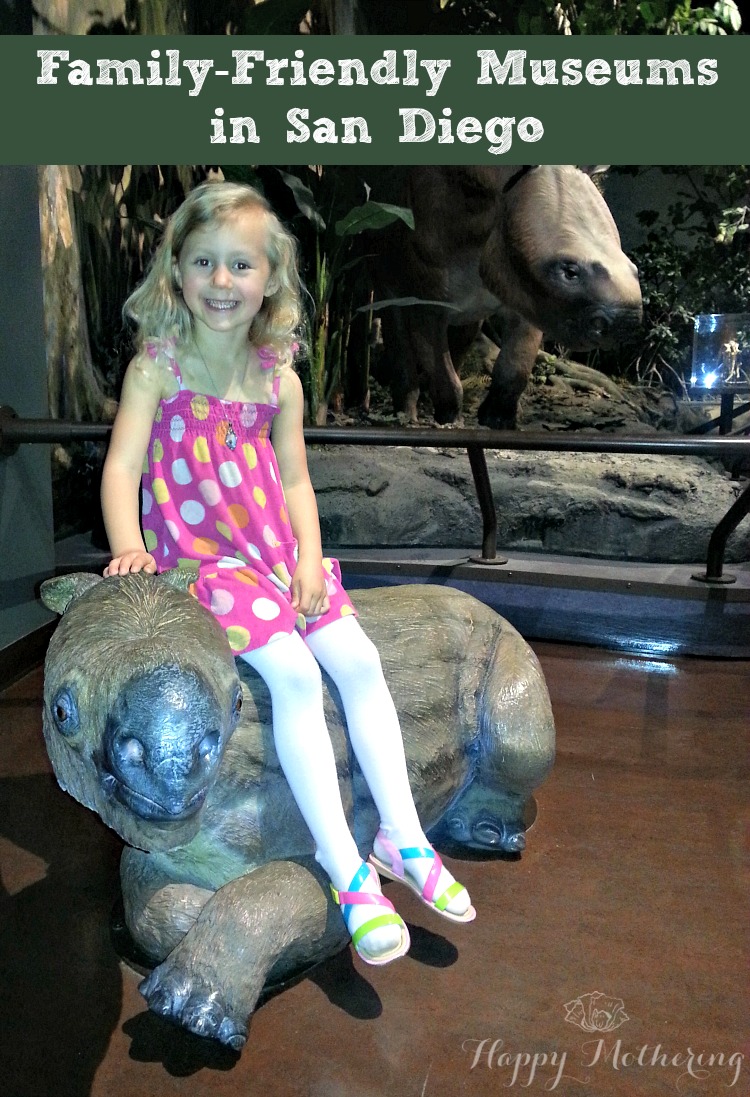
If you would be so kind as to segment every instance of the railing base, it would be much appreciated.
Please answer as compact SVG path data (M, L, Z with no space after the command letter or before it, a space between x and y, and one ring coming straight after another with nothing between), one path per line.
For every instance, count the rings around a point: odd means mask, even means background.
M724 585L728 585L736 582L736 576L729 574L724 574L717 576L704 573L695 573L691 575L691 579L700 582L708 584Z

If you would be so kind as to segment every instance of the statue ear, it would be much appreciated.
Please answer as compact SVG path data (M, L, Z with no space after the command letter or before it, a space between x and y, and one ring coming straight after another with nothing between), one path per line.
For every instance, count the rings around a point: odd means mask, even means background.
M43 603L47 608L61 615L66 611L72 602L94 586L103 581L101 576L90 573L73 573L51 578L42 583L40 589L40 596Z
M197 566L186 566L178 565L178 567L167 570L158 575L158 580L173 588L186 594L190 593L189 587L198 580L198 570Z

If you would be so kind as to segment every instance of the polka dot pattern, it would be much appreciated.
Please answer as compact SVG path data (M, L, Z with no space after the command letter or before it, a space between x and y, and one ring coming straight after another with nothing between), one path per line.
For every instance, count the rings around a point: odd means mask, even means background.
M188 465L184 458L179 458L172 463L172 476L177 484L184 486L192 482L192 474Z
M170 494L166 482L163 478L159 477L152 480L152 491L154 499L159 505L166 503L170 500Z
M210 450L209 449L207 440L204 436L200 436L195 439L193 446L193 453L197 461L203 464L208 464L211 460Z
M230 649L238 655L286 636L296 629L306 635L338 618L355 612L342 586L338 561L325 559L323 571L331 605L326 615L307 619L292 609L290 588L297 563L297 545L292 534L278 467L270 438L271 423L277 411L278 374L274 374L270 404L230 403L183 389L178 363L170 358L181 391L159 405L143 469L142 518L145 544L158 560L160 569L184 564L195 568L196 580L190 591L216 618L225 630Z
M232 488L238 487L242 482L242 474L236 462L232 461L225 461L219 467L218 471L221 482L225 487Z
M224 616L230 612L233 608L235 603L234 597L230 591L222 588L213 590L210 600L210 609L213 614L217 616Z
M173 415L170 421L170 439L175 442L181 442L185 432L185 422L181 415Z
M181 504L179 513L183 520L190 526L197 526L204 520L206 512L202 504L197 501L192 499L188 499Z
M249 514L246 508L240 504L232 504L227 507L231 523L238 529L244 529L248 524L250 520Z
M198 490L204 501L208 506L213 507L217 506L221 500L221 490L216 481L207 479L201 481L198 486Z
M192 545L193 551L196 555L214 557L218 549L218 542L206 537L198 537L193 540Z

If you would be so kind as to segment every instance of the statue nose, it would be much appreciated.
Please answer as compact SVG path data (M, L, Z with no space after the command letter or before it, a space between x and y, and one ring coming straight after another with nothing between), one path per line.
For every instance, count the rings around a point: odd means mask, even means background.
M197 673L174 667L161 667L137 676L128 682L116 700L107 723L105 749L108 762L114 774L131 784L155 783L170 788L204 782L219 762L222 739L221 713L211 690Z
M153 735L150 728L142 729L132 735L128 728L112 727L110 755L122 772L150 772L157 779L171 783L187 780L191 775L208 774L218 757L221 740L220 730L211 730L197 739L202 729L187 728L169 736Z

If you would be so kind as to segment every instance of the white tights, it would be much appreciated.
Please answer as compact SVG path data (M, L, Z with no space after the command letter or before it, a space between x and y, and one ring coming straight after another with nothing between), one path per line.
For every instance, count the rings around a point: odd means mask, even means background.
M274 741L278 758L294 797L316 844L316 857L338 891L346 891L363 863L343 812L333 750L324 715L320 664L336 684L344 709L351 745L379 813L381 830L396 847L429 847L416 811L408 779L403 743L397 713L383 675L378 652L352 615L333 622L303 640L297 632L242 656L264 679L271 693ZM397 926L372 929L361 941L368 952L385 954L397 946L402 932ZM412 858L407 862L409 874L423 887L434 861L428 858ZM348 923L351 933L373 917L373 908L359 904L349 910ZM465 890L447 906L451 912L461 914L470 904ZM443 867L438 883L438 895L453 883L453 876ZM379 891L378 879L370 877L359 887L363 891ZM380 857L386 856L376 839L375 852Z
M274 742L282 769L316 845L316 857L338 890L346 890L362 861L346 821L340 797L333 750L324 716L320 664L335 682L343 704L350 742L380 815L381 827L397 846L428 844L415 809L407 774L404 751L397 713L383 675L377 650L352 615L334 622L303 640L298 632L242 656L264 678L272 697Z

